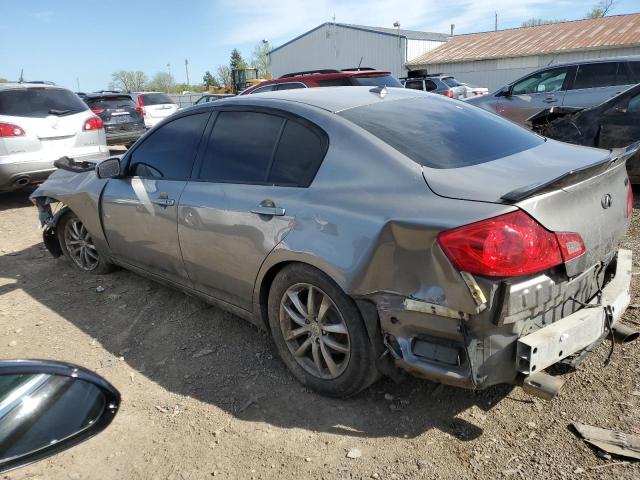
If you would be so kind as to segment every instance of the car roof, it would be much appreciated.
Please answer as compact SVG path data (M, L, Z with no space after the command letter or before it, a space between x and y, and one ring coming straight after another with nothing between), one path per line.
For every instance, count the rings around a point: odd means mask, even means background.
M109 92L101 93L97 92L93 92L91 93L87 93L86 95L87 99L105 98L128 97L130 98L130 93L125 92L119 93Z
M21 89L36 88L43 89L41 88L54 89L58 89L69 90L63 87L46 83L12 82L6 83L0 83L0 90L10 90Z
M306 80L314 81L335 79L340 78L383 76L391 75L391 71L371 69L353 70L317 70L302 72L296 72L283 75L278 78L264 81L248 88L252 90L268 85L274 84L300 82L302 83Z
M319 108L334 113L358 107L374 104L430 95L420 91L393 87L385 88L365 86L344 86L342 87L323 87L303 89L295 89L267 92L222 99L210 104L197 105L191 108L215 108L224 105L247 105L262 99L299 103ZM384 90L385 94L381 94Z

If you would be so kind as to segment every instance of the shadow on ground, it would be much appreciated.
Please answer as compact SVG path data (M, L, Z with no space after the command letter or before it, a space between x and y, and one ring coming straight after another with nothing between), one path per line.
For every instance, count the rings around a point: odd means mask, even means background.
M509 386L495 387L483 392L473 392L439 385L410 377L399 385L386 378L356 397L345 400L325 398L306 390L290 375L277 357L269 335L237 317L186 295L124 270L100 277L75 271L66 259L53 259L40 243L23 250L0 256L0 273L12 282L0 287L0 297L18 288L98 341L111 354L100 361L104 369L113 365L116 357L123 356L131 367L169 391L213 404L242 420L262 422L285 428L296 428L366 437L414 437L434 428L450 434L463 441L479 437L483 430L474 423L460 418L460 414L476 404L482 410L490 409L511 391ZM26 194L4 196L0 208L16 208L30 206ZM95 292L98 285L105 289L102 293ZM393 400L385 399L385 394L393 395ZM125 396L127 385L121 387Z

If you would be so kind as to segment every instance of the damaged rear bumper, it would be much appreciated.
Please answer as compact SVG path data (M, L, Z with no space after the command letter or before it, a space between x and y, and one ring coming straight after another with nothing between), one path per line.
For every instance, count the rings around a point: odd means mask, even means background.
M392 295L381 295L376 301L385 343L395 366L416 376L456 386L474 389L482 389L498 383L521 383L527 376L538 373L554 364L581 356L602 342L619 321L630 301L629 291L632 267L631 251L621 249L610 263L571 280L555 284L551 288L547 277L534 285L530 281L508 286L513 294L501 296L499 290L487 296L495 305L483 313L472 315L429 303ZM568 315L563 315L566 303L578 298L578 289L584 295L583 300L590 305L575 311L569 308ZM593 284L602 285L606 276L603 271L613 269L601 292L591 290ZM542 312L535 309L531 301L532 291L538 303L546 305ZM519 303L518 314L510 316L509 311L514 312L515 297ZM588 275L595 281L590 282L584 279Z

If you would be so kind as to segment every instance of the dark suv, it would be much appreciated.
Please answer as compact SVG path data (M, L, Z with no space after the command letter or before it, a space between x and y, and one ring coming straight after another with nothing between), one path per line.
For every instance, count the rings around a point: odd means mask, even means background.
M124 145L128 146L135 142L146 130L142 112L142 108L133 101L129 94L123 93L109 93L102 92L98 93L88 93L83 99L94 113L102 119L106 135L107 145Z
M354 68L339 70L329 69L306 71L290 73L283 75L277 79L272 80L268 80L249 88L242 92L241 95L267 92L277 90L283 90L301 88L327 87L332 86L382 86L403 88L399 80L391 75L389 71L378 70L371 68Z

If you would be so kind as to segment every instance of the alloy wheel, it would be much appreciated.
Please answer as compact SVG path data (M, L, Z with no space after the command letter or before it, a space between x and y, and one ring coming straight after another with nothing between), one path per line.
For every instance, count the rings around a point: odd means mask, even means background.
M66 223L64 233L65 246L71 258L77 266L86 271L90 271L96 268L99 262L99 255L88 231L82 222L77 218L72 218Z

